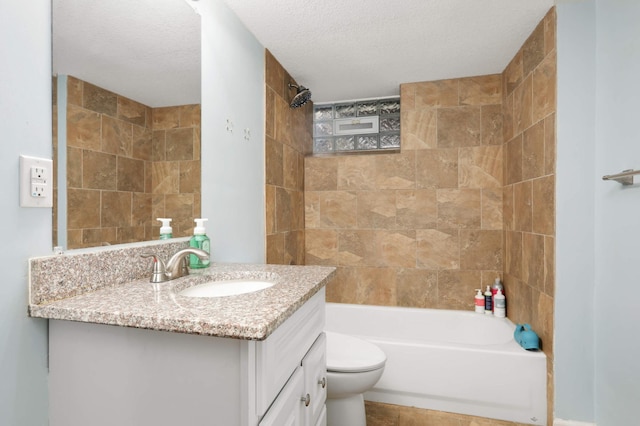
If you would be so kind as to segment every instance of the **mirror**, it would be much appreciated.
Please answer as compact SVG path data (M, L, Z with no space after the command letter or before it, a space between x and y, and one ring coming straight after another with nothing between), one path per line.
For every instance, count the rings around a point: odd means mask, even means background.
M160 224L155 218L171 217L174 237L191 235L194 219L200 215L200 18L188 0L52 0L53 42L53 92L54 192L53 245L69 249L157 239Z

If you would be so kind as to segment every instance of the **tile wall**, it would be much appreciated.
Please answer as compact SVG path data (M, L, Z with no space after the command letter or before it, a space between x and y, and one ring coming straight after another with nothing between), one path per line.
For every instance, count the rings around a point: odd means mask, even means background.
M304 157L312 151L312 121L313 103L309 102L300 108L292 109L288 104L297 91L288 87L289 83L296 83L272 54L266 49L265 57L266 123L265 127L266 141L265 145L266 177L266 243L267 263L276 264L305 264L304 184Z
M159 232L159 223L155 221L155 217L171 217L175 236L187 236L193 227L193 218L200 215L200 105L190 105L154 109L109 91L70 76L67 83L67 145L68 249L156 239ZM57 140L55 133L57 127L54 122L54 145Z
M472 309L474 289L490 283L503 272L503 250L502 185L503 180L502 111L502 80L499 74L429 82L401 84L402 153L317 157L307 157L305 163L306 263L338 266L337 277L327 290L327 301L350 303L455 309Z
M504 140L504 186L503 190L504 208L504 280L508 298L508 316L514 322L529 323L540 336L543 350L548 358L548 424L552 424L553 402L553 340L555 277L555 227L556 91L556 15L553 7L539 24L503 72Z
M401 154L318 157L307 157L305 163L305 197L306 263L338 266L338 276L327 289L327 301L337 302L472 310L473 306L473 289L491 283L497 275L503 278L507 295L507 315L515 322L528 322L539 333L548 362L548 425L553 423L553 316L555 276L555 144L556 70L555 11L553 7L538 25L501 75L401 84L402 122ZM373 405L367 412L381 414L384 424L420 424L403 415ZM450 414L446 419L453 424L468 424Z

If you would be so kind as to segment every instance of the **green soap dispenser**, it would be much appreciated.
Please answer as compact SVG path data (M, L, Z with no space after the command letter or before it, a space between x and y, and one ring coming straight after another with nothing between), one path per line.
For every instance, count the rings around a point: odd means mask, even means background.
M161 221L162 225L160 229L160 239L162 240L167 239L171 239L172 237L172 227L170 226L171 218L157 218L157 221Z
M209 220L205 218L200 218L195 220L196 226L194 229L194 233L189 242L190 247L201 249L210 254L210 239L206 234L206 230L203 223ZM189 256L189 267L195 269L200 269L209 267L210 263L210 259L206 259L202 260L195 255L191 254Z

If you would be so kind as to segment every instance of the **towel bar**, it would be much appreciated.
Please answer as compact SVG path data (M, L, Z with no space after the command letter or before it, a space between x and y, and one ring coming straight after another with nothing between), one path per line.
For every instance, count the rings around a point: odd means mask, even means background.
M634 180L633 176L639 174L640 174L640 170L627 169L629 170L624 170L620 173L611 175L606 175L601 178L604 180L614 180L618 182L623 185L630 185L634 184Z

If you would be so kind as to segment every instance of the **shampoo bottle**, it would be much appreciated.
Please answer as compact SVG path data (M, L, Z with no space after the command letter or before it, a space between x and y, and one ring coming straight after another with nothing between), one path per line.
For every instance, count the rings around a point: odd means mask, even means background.
M502 294L502 290L498 288L498 291L494 297L494 315L499 318L505 318L506 314L506 297Z
M169 218L158 218L156 219L162 223L161 229L160 227L160 239L163 240L172 238L172 228L169 223L173 220Z
M209 219L203 218L199 219L195 219L196 226L194 229L194 233L189 242L190 247L201 249L210 254L210 240L206 234L206 230L203 223ZM209 267L210 261L209 259L202 260L193 254L189 254L189 264L190 268L200 269Z
M490 315L494 314L493 313L493 300L491 290L489 285L487 285L486 290L484 294L484 302L485 314Z
M491 291L493 298L493 305L494 311L496 306L495 299L495 297L499 289L500 290L501 290L503 295L505 294L504 287L502 283L501 282L499 277L497 277L491 287Z
M475 296L475 312L483 314L485 311L485 303L484 296L481 289L476 289L477 292Z

